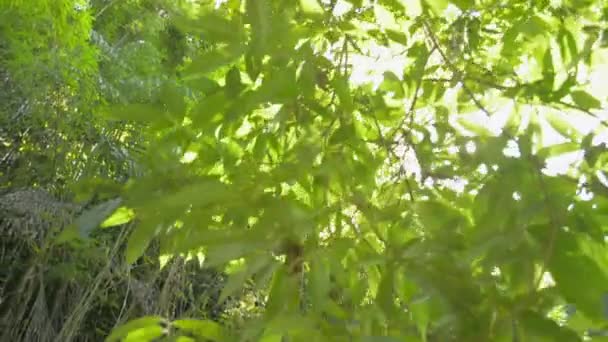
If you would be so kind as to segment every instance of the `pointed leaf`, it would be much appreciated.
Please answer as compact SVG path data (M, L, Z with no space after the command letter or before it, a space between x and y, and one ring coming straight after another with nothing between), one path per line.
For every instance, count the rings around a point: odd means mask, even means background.
M110 335L106 338L106 342L119 341L130 333L137 330L142 329L149 327L153 327L158 326L164 322L163 318L156 316L148 316L132 320L117 328L113 329Z
M181 331L189 333L194 336L203 339L207 339L215 341L222 341L225 337L225 333L223 328L218 323L208 320L185 319L181 319L172 322L172 325L177 328Z
M574 91L570 94L575 104L580 107L587 110L590 109L597 109L601 108L601 102L597 99L588 93L584 91Z
M433 12L437 15L442 15L445 10L446 9L448 4L448 0L425 0L426 5L430 7Z
M184 72L184 78L190 79L211 73L219 68L230 64L236 61L244 52L244 46L240 45L229 45L229 46L208 51L194 58L191 64L187 66Z
M553 145L540 149L537 153L538 156L544 159L561 155L567 153L574 152L580 150L580 146L578 143L570 142L565 143Z
M134 211L131 209L123 206L119 208L114 211L111 216L104 220L101 224L101 228L111 227L115 226L122 225L131 221L135 216Z
M85 210L80 216L76 219L75 224L77 226L80 233L81 237L87 238L90 234L92 230L98 227L121 203L121 199L117 198L97 205L90 209Z
M131 234L127 242L126 253L126 262L130 264L134 263L139 257L143 255L149 244L156 234L156 226L142 222L136 226L134 230Z
M300 6L303 12L308 15L313 16L318 16L323 14L323 9L319 3L318 0L300 0Z

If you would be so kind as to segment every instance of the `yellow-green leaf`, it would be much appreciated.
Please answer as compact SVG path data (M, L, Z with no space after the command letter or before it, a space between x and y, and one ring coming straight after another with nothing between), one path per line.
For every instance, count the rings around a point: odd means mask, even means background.
M106 338L106 342L119 341L124 338L131 333L138 330L148 328L156 327L160 327L160 324L164 321L162 317L156 316L148 316L132 320L121 326L112 330L111 334Z
M199 338L208 339L216 341L220 341L224 338L225 334L222 327L218 323L208 320L184 319L173 321L172 325L182 331L187 332Z
M132 209L123 206L115 210L113 214L100 224L102 228L110 227L120 225L130 222L135 216L135 215Z
M303 12L308 15L312 15L315 16L323 14L323 9L317 0L300 0L300 6Z
M442 15L445 10L446 9L448 4L448 0L425 0L425 2L433 12L437 15Z

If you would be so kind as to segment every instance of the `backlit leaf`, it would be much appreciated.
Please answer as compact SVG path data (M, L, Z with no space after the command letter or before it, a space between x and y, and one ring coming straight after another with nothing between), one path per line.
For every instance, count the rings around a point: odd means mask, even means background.
M594 97L588 93L584 91L573 91L570 95L576 105L584 109L596 109L601 108L601 102Z
M119 341L124 338L131 333L137 330L156 327L160 327L160 324L165 321L161 317L155 316L148 316L132 320L112 330L112 332L106 339L107 342Z
M186 319L178 319L180 320L173 321L172 325L181 331L189 333L196 337L204 339L208 339L216 341L220 341L225 335L222 327L218 323L208 320Z
M448 4L448 0L424 0L425 2L431 9L436 15L442 15Z

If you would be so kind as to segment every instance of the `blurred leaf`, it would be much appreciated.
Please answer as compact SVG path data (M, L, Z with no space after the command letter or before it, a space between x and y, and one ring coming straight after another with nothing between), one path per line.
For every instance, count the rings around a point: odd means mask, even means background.
M567 153L574 152L580 150L580 144L572 142L566 142L568 143L557 144L542 148L537 152L538 156L544 159L561 155Z
M143 328L133 331L129 332L127 336L122 341L127 342L156 341L159 337L166 335L167 331L163 327L159 326L151 326Z
M126 207L119 207L113 212L111 216L104 220L101 224L101 228L111 227L115 226L122 225L131 221L135 216L133 210Z
M330 284L330 270L328 262L321 256L315 256L312 262L311 267L310 276L312 304L315 310L323 310L326 302L329 298Z
M545 115L545 117L551 126L555 130L564 137L569 138L573 138L579 135L575 128L562 118L560 114L550 112Z
M222 303L230 296L234 293L242 288L246 281L250 279L254 274L262 270L268 266L271 262L270 258L266 255L261 255L256 257L247 259L246 266L244 270L240 270L234 273L230 274L227 282L224 286L220 295L219 302Z
M218 323L208 320L186 319L180 319L172 322L172 325L177 328L181 331L191 334L195 337L205 339L209 339L215 341L221 341L225 336L224 329Z
M132 320L112 330L111 334L106 338L107 342L119 341L124 338L131 333L141 329L153 328L157 327L160 328L160 325L165 321L161 317L155 316L148 316Z
M242 36L241 25L235 22L232 22L226 18L221 16L216 13L205 13L196 20L194 21L186 22L180 25L186 31L194 29L204 34L205 39L215 42L234 42L239 40Z
M490 137L496 135L486 127L483 125L476 123L473 122L473 121L463 117L458 118L458 123L464 127L466 129L470 131L476 135L482 137Z
M252 38L251 47L261 55L264 50L265 52L267 44L271 41L270 33L272 33L271 26L273 19L271 15L271 8L268 0L247 0L246 5L247 12L246 13L252 28Z
M590 109L597 109L601 108L601 102L588 93L584 91L574 91L570 93L570 94L575 104L580 107L587 110Z
M152 104L129 104L127 105L115 105L107 108L104 112L106 118L116 120L125 120L148 123L162 120L167 118L165 111L160 106Z
M230 45L228 46L205 52L193 58L192 63L186 67L184 74L185 78L189 79L205 75L217 70L219 68L230 64L236 61L244 52L244 45Z
M243 88L243 86L241 82L241 78L239 68L233 67L226 73L225 80L226 94L227 92L228 97L236 98Z
M386 33L389 39L390 39L405 46L407 46L408 42L407 36L403 33L392 29L388 29L387 28Z
M452 4L453 3L457 6L462 10L468 10L474 7L475 5L475 0L451 0Z
M444 229L448 229L453 230L455 225L456 225L463 219L459 212L455 209L447 206L442 203L435 201L421 201L416 203L416 212L422 222L430 231L439 232Z
M391 318L394 313L395 308L394 301L395 296L394 291L394 272L391 270L385 271L381 281L380 282L375 300L379 306L384 312L387 318Z
M323 9L317 0L299 0L300 2L300 6L303 12L308 15L314 16L318 16L323 14Z
M580 248L577 243L575 234L559 232L555 243L554 252L549 264L549 269L555 281L560 292L568 302L575 304L577 308L584 312L587 317L599 321L604 320L602 298L608 290L608 274L590 257L581 253ZM584 279L584 290L581 289L581 279Z
M424 0L425 2L431 9L436 15L442 15L444 10L446 9L448 4L448 0Z
M129 237L127 244L125 255L127 264L133 264L144 253L149 244L156 234L157 230L157 227L151 224L147 224L147 222L144 222L137 225Z
M521 322L524 327L527 339L538 341L560 341L569 342L582 341L580 337L575 332L564 327L560 327L557 323L537 313L531 311L527 311L522 314Z
M85 238L89 237L90 233L102 223L112 212L118 208L122 201L119 197L99 204L91 208L86 210L75 220L75 224L78 228L81 237Z

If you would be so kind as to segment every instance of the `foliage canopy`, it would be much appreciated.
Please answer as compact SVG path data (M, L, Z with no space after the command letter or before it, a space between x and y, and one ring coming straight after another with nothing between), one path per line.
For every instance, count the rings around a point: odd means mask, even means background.
M0 33L9 38L2 45L11 79L25 89L21 95L42 107L27 125L46 123L45 108L58 105L65 112L51 158L64 164L56 167L80 196L101 196L58 239L65 242L88 237L95 228L123 229L133 220L134 228L125 247L126 263L136 263L155 242L163 262L178 256L203 259L205 264L229 272L220 301L250 282L266 295L263 312L232 330L196 317L173 320L150 316L136 319L114 330L107 340L144 341L164 336L201 341L574 341L596 337L608 318L608 260L606 234L608 228L607 77L608 67L608 7L600 0L343 0L111 1L39 0L32 2L0 0ZM69 138L77 135L72 119L91 130L91 139L70 147ZM44 63L63 86L50 86L44 103L39 97L46 84ZM94 150L103 140L109 151L126 151L95 158ZM50 32L39 28L46 22L53 22Z

